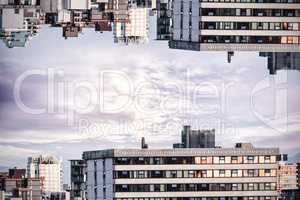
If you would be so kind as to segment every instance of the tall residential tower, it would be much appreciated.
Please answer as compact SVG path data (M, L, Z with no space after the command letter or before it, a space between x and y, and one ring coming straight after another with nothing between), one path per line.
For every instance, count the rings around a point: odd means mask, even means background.
M30 157L28 158L27 173L28 178L38 178L42 179L43 183L43 189L46 193L57 192L62 192L63 180L62 162L55 157L53 156L48 156L38 155L40 156Z

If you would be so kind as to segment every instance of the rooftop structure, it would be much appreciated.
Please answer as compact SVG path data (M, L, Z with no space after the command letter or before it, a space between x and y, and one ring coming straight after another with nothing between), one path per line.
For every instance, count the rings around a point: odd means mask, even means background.
M190 126L184 126L182 131L181 134L181 143L177 144L174 144L173 148L214 148L215 146L215 131L214 129L210 130L192 130Z

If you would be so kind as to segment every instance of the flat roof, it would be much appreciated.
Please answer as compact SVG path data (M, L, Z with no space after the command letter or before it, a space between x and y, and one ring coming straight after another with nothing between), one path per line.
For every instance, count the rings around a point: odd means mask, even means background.
M111 149L91 151L87 151L83 152L82 158L85 160L89 160L105 158L122 157L178 157L201 156L229 156L252 155L279 155L280 153L279 148L176 148L174 149Z

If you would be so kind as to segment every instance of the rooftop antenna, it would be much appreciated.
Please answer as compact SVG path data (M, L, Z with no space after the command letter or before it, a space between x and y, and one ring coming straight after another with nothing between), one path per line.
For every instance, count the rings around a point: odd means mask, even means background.
M145 139L146 138L142 137L141 142L141 148L144 149L148 149L148 144L146 144Z
M227 62L230 63L231 63L232 59L233 55L234 57L234 52L233 51L229 51L227 54Z

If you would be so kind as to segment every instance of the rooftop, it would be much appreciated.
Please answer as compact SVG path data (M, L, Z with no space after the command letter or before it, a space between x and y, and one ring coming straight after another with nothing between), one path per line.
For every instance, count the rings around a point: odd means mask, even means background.
M84 160L88 160L105 158L120 157L173 157L196 156L228 156L251 155L279 155L279 148L256 148L249 145L241 145L234 148L190 148L168 149L108 149L104 150L88 151L84 152L82 156Z

